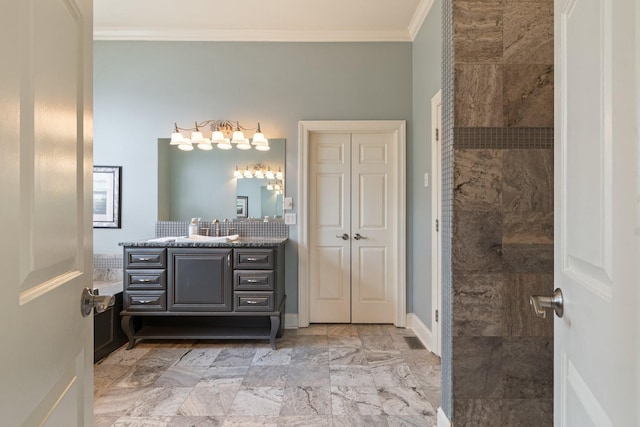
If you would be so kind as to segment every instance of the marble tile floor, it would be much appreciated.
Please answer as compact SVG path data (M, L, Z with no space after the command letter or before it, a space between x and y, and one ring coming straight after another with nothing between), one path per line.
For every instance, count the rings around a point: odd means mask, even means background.
M440 403L440 359L425 349L411 349L404 336L415 336L410 329L396 328L390 325L314 325L296 330L286 330L282 338L277 341L278 350L272 351L267 341L143 341L131 350L119 349L94 366L95 387L94 422L96 427L195 427L214 426L229 427L276 426L325 427L400 427L430 427L436 425L436 410Z

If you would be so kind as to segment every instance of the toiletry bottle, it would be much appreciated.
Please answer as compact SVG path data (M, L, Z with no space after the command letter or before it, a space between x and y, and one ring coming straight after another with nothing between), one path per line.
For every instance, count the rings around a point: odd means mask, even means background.
M198 235L198 229L197 218L192 218L190 223L189 226L188 233L189 237L192 237Z

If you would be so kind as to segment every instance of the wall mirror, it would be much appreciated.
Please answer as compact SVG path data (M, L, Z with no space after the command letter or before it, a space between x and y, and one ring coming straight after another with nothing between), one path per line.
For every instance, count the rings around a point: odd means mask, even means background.
M208 151L196 150L189 152L179 150L174 146L169 146L169 138L160 138L158 142L158 221L187 221L196 216L207 222L214 219L245 220L257 219L282 220L283 214L283 204L285 164L285 139L269 139L270 151L265 151L232 149L228 150L215 149ZM274 175L281 171L283 179L255 178L256 171L266 172L269 167ZM247 175L247 168L254 178L236 178L237 174ZM243 201L244 209L240 209L238 199Z

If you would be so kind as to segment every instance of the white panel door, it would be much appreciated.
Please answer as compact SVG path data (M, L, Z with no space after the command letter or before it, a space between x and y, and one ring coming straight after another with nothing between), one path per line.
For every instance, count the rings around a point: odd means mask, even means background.
M395 292L394 281L399 260L395 256L393 233L395 223L394 208L398 203L393 192L396 171L392 135L382 133L352 134L352 205L351 213L352 255L352 323L393 323L394 317Z
M395 184L396 168L395 164L394 135L389 133L313 133L310 138L310 200L309 204L310 284L310 321L314 323L394 323L396 289L394 279L397 275L398 262L394 242L396 196L391 190Z
M313 133L310 140L310 192L309 207L310 231L309 236L310 258L310 321L317 323L349 323L351 319L351 179L350 171L351 157L350 135L345 133Z
M0 424L7 426L92 426L93 374L93 319L83 318L80 311L81 290L92 283L92 4L90 0L3 0L0 16L0 51L3 61L0 72L0 225L2 240L0 247L0 317L2 344L0 355Z
M555 6L556 67L555 234L555 282L564 294L564 317L555 319L554 426L639 426L637 409L640 405L638 386L638 302L639 273L638 183L637 98L638 69L634 71L634 0L557 0Z

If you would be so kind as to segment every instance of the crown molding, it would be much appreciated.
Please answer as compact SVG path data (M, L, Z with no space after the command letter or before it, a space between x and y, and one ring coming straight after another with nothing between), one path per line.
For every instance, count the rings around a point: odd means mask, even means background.
M424 21L428 15L434 3L434 0L420 0L415 12L408 27L411 42L414 41Z
M409 32L405 30L397 31L290 31L268 30L200 30L153 28L144 29L124 28L105 28L95 27L93 40L148 41L209 41L298 42L409 42L413 40Z

